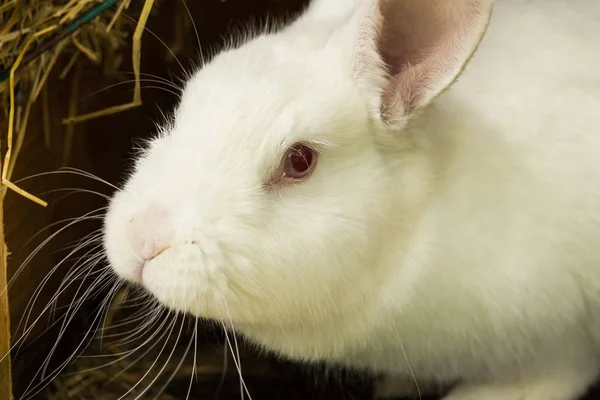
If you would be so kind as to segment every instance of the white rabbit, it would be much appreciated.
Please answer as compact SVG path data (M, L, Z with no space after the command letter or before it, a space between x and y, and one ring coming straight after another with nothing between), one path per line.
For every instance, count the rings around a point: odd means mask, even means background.
M261 34L239 47L222 52L189 79L172 120L148 146L123 189L113 196L105 222L105 248L112 268L123 278L142 285L165 306L200 317L223 321L252 342L290 359L350 366L418 382L460 382L444 400L576 400L598 376L600 359L600 4L597 0L497 0L492 13L492 0L316 0L298 20L279 32Z

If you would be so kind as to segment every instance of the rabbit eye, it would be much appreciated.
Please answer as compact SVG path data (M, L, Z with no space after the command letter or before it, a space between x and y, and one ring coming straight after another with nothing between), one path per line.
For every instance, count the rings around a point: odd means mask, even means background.
M312 148L302 143L298 143L293 146L285 153L283 163L283 171L286 177L294 179L301 179L306 177L315 169L317 158L317 154Z

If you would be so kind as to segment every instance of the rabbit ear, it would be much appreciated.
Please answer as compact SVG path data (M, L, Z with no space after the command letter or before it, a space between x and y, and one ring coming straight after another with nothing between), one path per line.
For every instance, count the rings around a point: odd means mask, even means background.
M367 0L371 2L363 8L354 27L353 63L357 81L369 97L373 109L390 127L402 127L412 112L426 105L456 79L475 51L484 34L490 18L493 0Z

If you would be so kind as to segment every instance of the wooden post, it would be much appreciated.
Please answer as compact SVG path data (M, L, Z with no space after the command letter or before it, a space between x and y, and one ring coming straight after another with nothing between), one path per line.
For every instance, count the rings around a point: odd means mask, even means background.
M13 400L12 389L11 364L10 351L11 346L10 323L10 318L8 297L7 258L8 253L4 235L3 206L3 202L0 195L0 359L3 359L0 363L0 399L4 399Z

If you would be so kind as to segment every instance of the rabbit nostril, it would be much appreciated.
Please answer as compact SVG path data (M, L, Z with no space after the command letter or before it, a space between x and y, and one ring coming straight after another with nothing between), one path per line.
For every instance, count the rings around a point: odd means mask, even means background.
M156 204L150 204L142 210L129 217L127 227L127 235L134 251L141 259L147 261L156 257L167 248L169 241L168 213L166 209Z

